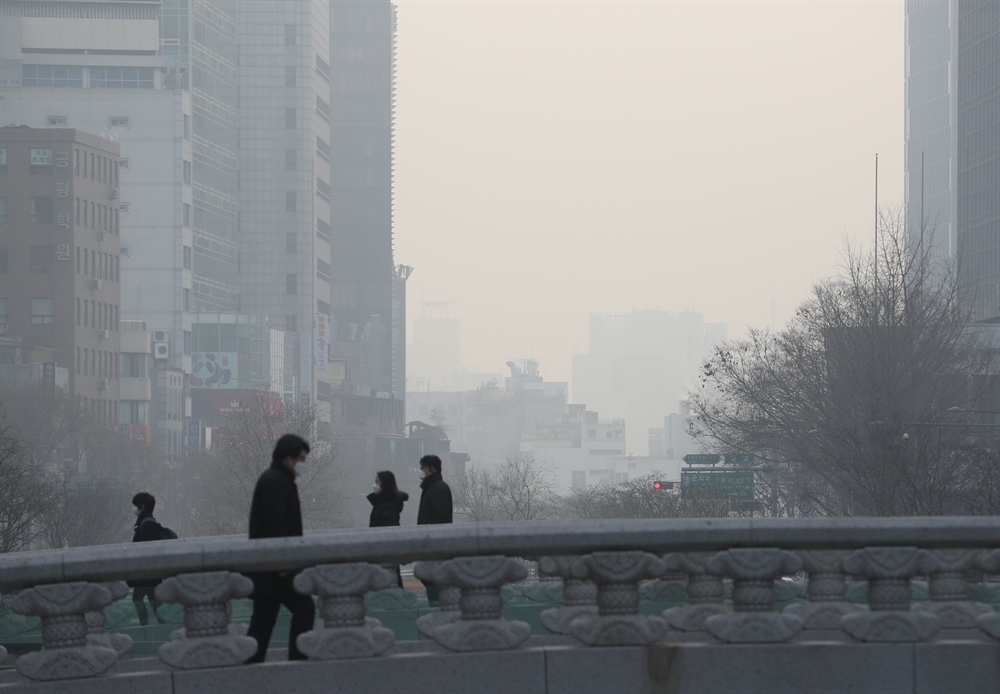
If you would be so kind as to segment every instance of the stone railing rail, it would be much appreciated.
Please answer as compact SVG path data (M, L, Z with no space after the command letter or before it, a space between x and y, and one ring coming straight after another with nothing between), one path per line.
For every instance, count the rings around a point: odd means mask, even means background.
M503 619L501 587L526 578L525 558L537 562L541 591L561 583L560 606L541 613L540 623L553 634L586 647L625 646L648 648L673 640L719 644L864 643L925 643L937 639L984 641L1000 639L1000 614L988 605L968 600L968 575L1000 575L1000 518L842 518L834 519L701 519L465 524L320 532L301 537L259 540L231 537L114 545L0 555L0 593L16 592L9 607L17 613L41 617L44 649L20 655L16 670L31 680L87 678L108 673L131 644L127 636L104 633L103 608L125 595L124 580L165 578L155 591L159 600L185 606L184 627L159 648L160 660L175 671L240 665L254 651L256 643L230 622L230 600L250 595L252 572L298 570L294 585L299 592L318 596L320 621L297 642L311 660L325 661L380 656L393 646L394 634L365 613L364 594L395 586L394 576L383 567L416 562L416 577L441 586L441 611L420 617L416 629L447 651L507 651L522 646L531 637L528 623ZM639 614L640 581L657 580L685 587L688 603L654 616ZM808 600L775 611L774 580L802 573L808 577ZM848 577L867 580L868 607L847 601ZM929 602L911 605L911 581L915 576L928 579ZM732 605L723 600L726 579L732 581Z

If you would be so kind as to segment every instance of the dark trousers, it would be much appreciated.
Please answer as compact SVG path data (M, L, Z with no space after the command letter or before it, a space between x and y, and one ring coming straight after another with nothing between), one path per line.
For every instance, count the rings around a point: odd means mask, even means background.
M428 605L432 607L436 607L440 605L440 601L439 597L440 593L440 588L438 585L422 581L425 588L426 596L428 601Z
M140 624L144 626L148 624L149 616L143 599L148 598L154 614L158 623L164 623L155 610L159 609L160 604L155 597L155 586L134 587L132 598Z
M312 629L315 618L315 606L311 597L297 593L292 586L293 573L285 576L268 577L268 590L256 592L252 595L254 606L247 635L256 639L258 646L257 652L246 663L259 663L264 661L272 633L281 605L285 606L292 614L288 648L289 652L289 660L305 660L306 656L297 649L296 640L299 635Z

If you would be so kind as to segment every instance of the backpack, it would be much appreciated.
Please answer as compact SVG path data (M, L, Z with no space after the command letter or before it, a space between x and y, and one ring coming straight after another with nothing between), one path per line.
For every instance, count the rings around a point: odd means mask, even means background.
M156 525L158 537L156 538L159 540L179 539L177 533L168 527L162 525L151 516L150 516L141 521L144 525L147 521L151 521Z

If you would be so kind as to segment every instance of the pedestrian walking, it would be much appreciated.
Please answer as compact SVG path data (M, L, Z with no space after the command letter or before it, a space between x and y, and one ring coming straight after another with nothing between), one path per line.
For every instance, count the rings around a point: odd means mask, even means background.
M405 503L409 498L408 494L398 489L394 474L390 471L381 471L376 474L372 492L367 497L372 506L370 518L370 527L388 527L400 525L400 517ZM404 588L398 564L394 569L397 576L397 583L399 588Z
M253 494L249 523L249 539L298 536L303 535L299 497L295 478L303 471L310 448L305 439L293 434L285 434L277 440L273 453L271 465L258 479ZM307 657L299 651L296 644L296 637L312 628L315 616L315 606L311 597L294 591L293 582L296 571L279 572L260 572L249 575L254 580L253 611L247 635L257 640L258 650L246 663L258 663L264 661L280 606L284 605L292 614L288 648L290 660L303 660Z
M420 460L421 496L418 511L417 525L448 524L453 523L453 506L451 490L442 477L442 461L437 455L425 455ZM439 586L424 582L429 605L435 606L439 604Z
M160 525L153 516L156 501L153 495L147 492L140 492L134 496L132 500L133 512L137 518L134 527L132 542L156 541L162 539ZM145 603L147 598L158 624L164 624L157 611L160 605L155 596L155 587L162 581L159 579L145 579L127 582L129 586L133 588L132 600L141 626L148 625L149 617Z

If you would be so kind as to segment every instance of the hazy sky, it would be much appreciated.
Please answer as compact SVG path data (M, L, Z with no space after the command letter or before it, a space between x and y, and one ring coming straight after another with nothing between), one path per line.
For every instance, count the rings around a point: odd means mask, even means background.
M548 380L570 380L570 356L588 351L588 313L652 308L701 311L709 322L728 322L730 337L769 323L772 286L780 325L817 281L835 271L844 236L869 242L873 215L873 158L879 152L881 202L901 202L903 171L903 0L675 1L398 1L395 210L396 262L416 267L408 283L410 317L419 316L419 300L455 300L451 315L462 320L462 365L497 371L507 359L535 355Z

